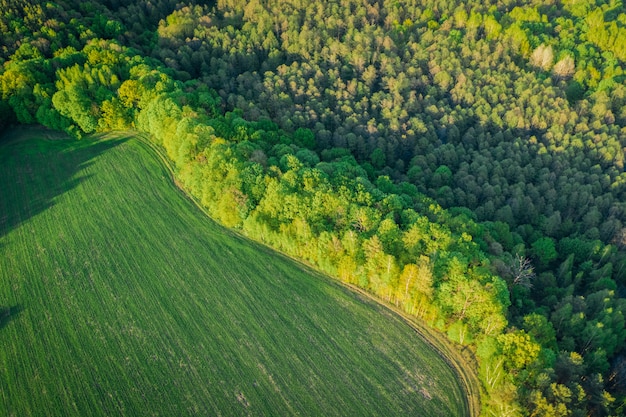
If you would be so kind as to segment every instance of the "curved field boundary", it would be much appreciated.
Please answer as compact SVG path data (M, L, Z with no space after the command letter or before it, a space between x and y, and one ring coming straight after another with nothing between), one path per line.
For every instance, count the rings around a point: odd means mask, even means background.
M417 319L409 315L394 305L387 303L357 286L345 283L322 273L313 266L297 258L288 255L264 243L251 239L247 236L233 229L225 228L224 230L244 239L251 241L298 263L309 272L322 276L332 282L338 284L344 288L373 302L398 316L418 334L450 367L456 374L465 394L465 408L467 417L478 417L481 412L480 383L475 371L478 365L472 353L467 350L461 351L444 336ZM127 133L133 136L156 153L169 173L173 184L209 218L213 220L204 207L178 183L170 161L163 153L162 149L158 147L142 132L129 131Z
M454 371L457 375L459 380L466 395L466 402L467 416L472 417L477 417L481 414L480 383L476 374L473 370L478 366L472 353L467 350L459 351L458 347L450 341L442 334L437 332L416 318L409 315L394 305L385 302L373 295L360 288L350 284L341 283L354 292L377 303L388 310L402 318L431 348L437 352Z
M51 141L38 132L25 130L22 136L32 138L1 149L3 209L7 216L0 241L0 293L12 316L3 320L0 389L0 415L48 416L121 415L259 415L466 416L465 393L453 369L401 318L332 279L261 244L222 227L201 213L189 198L173 186L166 167L146 145L130 135L110 133L94 139Z

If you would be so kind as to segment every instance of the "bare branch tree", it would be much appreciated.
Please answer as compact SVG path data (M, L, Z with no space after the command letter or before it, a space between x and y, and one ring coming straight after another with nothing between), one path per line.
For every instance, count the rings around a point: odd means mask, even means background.
M532 281L535 277L534 268L529 258L517 254L514 259L513 264L511 270L513 277L513 284L522 286L529 289L533 287Z

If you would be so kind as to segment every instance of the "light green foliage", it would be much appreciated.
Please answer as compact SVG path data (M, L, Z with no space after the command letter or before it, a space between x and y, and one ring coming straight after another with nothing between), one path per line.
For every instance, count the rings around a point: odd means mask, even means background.
M497 338L500 344L500 348L505 359L505 365L510 371L517 372L536 361L539 357L541 346L528 334L521 330L500 335Z
M557 349L556 334L554 328L545 316L540 315L536 313L534 313L524 317L523 322L523 329L531 336L542 346L556 350Z
M88 133L94 132L98 126L99 109L93 106L91 101L82 88L73 86L67 88L56 92L52 98L52 102L56 110L62 115L73 120L83 132Z

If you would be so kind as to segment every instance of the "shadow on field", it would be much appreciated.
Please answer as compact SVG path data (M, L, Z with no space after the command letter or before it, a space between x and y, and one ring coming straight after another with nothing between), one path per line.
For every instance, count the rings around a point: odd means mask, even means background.
M24 309L20 304L10 307L0 307L0 331L9 323L17 317Z
M52 134L43 128L29 127L18 127L7 131L0 138L0 238L32 217L52 206L55 198L72 189L90 176L80 175L80 171L90 165L92 159L127 140L127 138L106 140L100 140L89 138L80 141L58 134Z

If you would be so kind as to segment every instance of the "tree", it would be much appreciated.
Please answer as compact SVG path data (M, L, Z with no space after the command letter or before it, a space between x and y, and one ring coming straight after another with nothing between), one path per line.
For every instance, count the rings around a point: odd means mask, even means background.
M533 66L537 67L546 71L552 67L554 56L552 48L549 44L548 46L541 44L533 52L530 58L530 61Z
M553 239L547 237L543 237L538 239L531 245L532 253L541 265L546 265L552 261L557 258L557 254L554 241Z
M58 91L52 96L52 102L56 110L62 115L74 121L83 132L90 133L96 131L100 114L99 109L84 92L82 89L76 86L72 86L67 89Z
M564 57L555 64L552 70L553 73L557 79L567 79L571 78L574 74L575 70L575 64L574 59L569 55L567 55Z
M534 268L530 260L522 255L517 254L514 256L513 263L511 269L512 279L513 285L518 285L522 287L530 289L533 285L532 281L535 276Z
M415 303L426 302L431 299L434 292L433 284L434 282L432 272L429 263L429 258L425 256L420 256L418 264L409 264L405 265L399 279L397 298L406 301L410 300Z
M505 366L511 371L516 373L536 361L539 357L541 346L528 334L524 330L520 330L502 334L497 337L502 353L505 358Z
M523 317L523 329L535 340L542 346L556 351L558 348L556 337L556 333L552 325L545 316L535 313L533 313Z

